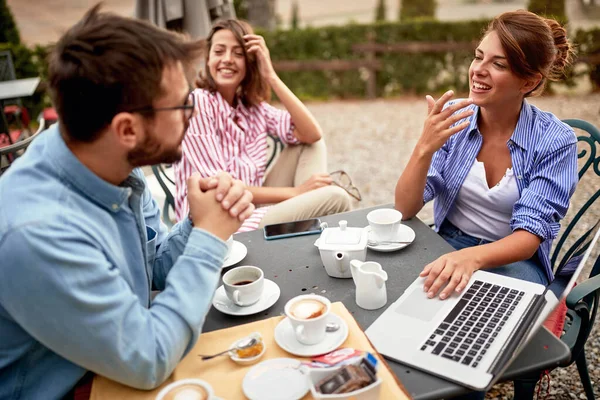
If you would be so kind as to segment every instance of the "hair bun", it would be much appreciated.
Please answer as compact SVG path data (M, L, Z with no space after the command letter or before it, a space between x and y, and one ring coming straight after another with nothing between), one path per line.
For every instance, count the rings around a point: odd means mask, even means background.
M559 24L555 19L545 19L546 24L549 26L552 34L557 52L549 74L548 78L552 80L557 80L564 76L565 70L572 62L574 52L573 47L567 38L567 33L564 27Z

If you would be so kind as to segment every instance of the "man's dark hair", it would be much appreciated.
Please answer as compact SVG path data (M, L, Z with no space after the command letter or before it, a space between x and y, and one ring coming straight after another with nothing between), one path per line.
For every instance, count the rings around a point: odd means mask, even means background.
M83 18L63 35L54 47L49 58L49 81L53 102L58 114L63 134L76 141L91 142L109 125L117 113L153 105L154 100L164 95L161 85L163 71L168 65L181 61L187 73L202 53L204 45L202 41L187 41L181 35L158 28L146 22L99 11L99 4L88 11ZM153 113L145 113L144 117L153 118Z

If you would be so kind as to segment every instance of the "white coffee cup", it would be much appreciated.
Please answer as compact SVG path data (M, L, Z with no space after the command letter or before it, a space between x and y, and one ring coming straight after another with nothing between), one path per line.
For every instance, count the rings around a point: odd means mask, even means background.
M223 279L224 286L227 297L235 304L239 306L248 306L254 304L261 298L264 287L264 273L260 268L253 266L240 266L230 270L224 274Z
M326 326L329 321L328 317L331 309L331 303L327 298L317 295L311 294L309 295L301 295L293 298L286 303L285 308L285 315L289 318L297 340L301 343L307 345L313 345L319 343L324 340L326 332Z
M402 213L397 210L389 208L384 208L371 211L367 214L367 218L373 237L377 241L387 241L398 240L399 232L402 219Z
M155 398L155 400L209 400L214 399L214 392L211 386L205 381L198 379L184 379L173 382L162 389Z

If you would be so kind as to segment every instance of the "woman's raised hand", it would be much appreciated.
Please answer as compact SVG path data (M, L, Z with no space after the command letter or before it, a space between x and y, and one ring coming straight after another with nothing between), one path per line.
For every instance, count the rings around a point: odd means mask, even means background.
M277 76L273 67L268 48L263 37L259 35L249 34L244 36L247 53L254 54L257 60L260 75L267 81Z
M436 101L430 95L426 96L428 107L428 115L424 125L422 134L417 145L426 152L432 154L441 148L450 136L466 128L470 122L466 121L452 127L452 125L465 118L473 115L474 111L470 110L463 111L454 115L455 112L472 104L472 99L468 99L462 100L444 109L444 105L453 97L453 91L448 91Z

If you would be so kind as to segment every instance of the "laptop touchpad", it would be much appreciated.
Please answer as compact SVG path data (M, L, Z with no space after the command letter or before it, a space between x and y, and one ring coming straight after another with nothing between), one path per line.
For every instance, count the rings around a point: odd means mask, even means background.
M427 298L427 293L420 288L417 288L394 310L398 313L402 315L418 319L425 321L429 321L434 318L437 313L442 309L444 305L443 301L436 297L432 299Z

